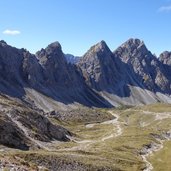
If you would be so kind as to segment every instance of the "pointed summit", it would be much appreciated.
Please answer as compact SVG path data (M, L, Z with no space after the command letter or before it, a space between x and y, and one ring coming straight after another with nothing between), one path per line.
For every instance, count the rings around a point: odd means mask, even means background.
M109 58L111 58L112 54L111 50L110 50L105 41L102 40L102 41L96 44L89 49L85 54L81 60L85 62L85 61L89 62L87 61L95 61L99 60L100 61L104 61L102 60L108 61Z
M119 47L113 52L115 56L119 57L123 60L122 61L127 63L127 62L131 60L135 60L136 57L138 59L141 60L145 58L150 58L154 56L151 53L146 47L143 41L142 41L138 39L134 39L132 38L128 40Z
M99 47L99 49L104 49L108 48L108 47L105 41L103 40L101 41L94 46Z
M109 52L111 52L109 48L104 40L101 41L90 48L90 52L91 51L95 53Z
M50 59L56 60L58 57L58 60L65 61L64 54L63 56L62 48L59 42L57 41L55 42L54 42L50 44L44 49L43 48L39 51L36 54L37 58L39 59L42 64L43 61L43 63L49 59L52 58Z
M105 42L106 41L102 41L98 43L90 48L86 54L82 57L78 64L78 65L81 69L84 77L85 77L87 84L93 88L94 89L99 91L109 89L111 86L112 85L116 83L116 79L118 79L119 78L115 75L119 75L118 71L117 71L115 63L113 57L113 55L109 48Z
M58 49L62 50L60 43L57 41L54 42L48 45L46 49L50 49L48 48L53 49Z

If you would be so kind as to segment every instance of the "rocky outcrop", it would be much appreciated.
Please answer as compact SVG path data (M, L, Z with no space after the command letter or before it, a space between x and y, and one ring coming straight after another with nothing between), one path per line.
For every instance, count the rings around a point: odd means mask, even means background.
M44 116L43 112L38 111L30 108L25 104L21 101L3 96L1 96L0 103L0 144L2 144L6 146L20 149L24 150L28 150L30 148L45 148L46 150L46 144L44 145L43 146L42 142L49 142L53 140L64 141L69 141L68 136L72 136L72 134L66 129L58 125L53 124Z
M16 125L10 120L9 120L7 116L1 112L0 123L0 144L2 144L9 147L17 148L25 150L28 150L29 148L30 147L26 144L29 143L29 141L20 129L16 127Z

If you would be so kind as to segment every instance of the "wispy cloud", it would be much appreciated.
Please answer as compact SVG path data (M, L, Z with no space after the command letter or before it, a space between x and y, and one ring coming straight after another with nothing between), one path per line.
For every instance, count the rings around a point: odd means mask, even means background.
M15 30L7 29L3 31L3 34L10 35L17 35L21 33L19 30Z
M169 6L161 6L158 10L158 12L171 12L171 5L167 5Z

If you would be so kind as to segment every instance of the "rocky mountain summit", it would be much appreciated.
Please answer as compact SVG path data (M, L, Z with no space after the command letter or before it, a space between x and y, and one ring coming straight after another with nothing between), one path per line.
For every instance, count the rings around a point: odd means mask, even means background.
M159 92L170 93L170 87L171 83L168 75L164 67L158 59L153 55L152 56L151 52L146 48L145 43L137 39L130 39L119 47L118 49L114 51L114 55L119 58L125 63L133 70L133 74L135 75L139 85L144 88L154 92Z
M82 58L79 62L78 65L81 69L88 85L97 91L114 106L121 104L131 105L140 104L154 103L158 101L170 102L171 85L170 76L166 68L160 61L156 56L152 55L150 51L146 47L144 43L138 39L130 39L119 47L112 53L104 41L101 42L90 48L90 49Z
M116 83L118 78L119 78L120 73L118 71L116 67L116 65L113 59L113 55L112 53L105 42L103 41L100 42L92 47L88 51L82 58L79 62L78 65L81 69L83 73L83 75L85 79L87 84L94 89L98 91L110 89L112 89Z

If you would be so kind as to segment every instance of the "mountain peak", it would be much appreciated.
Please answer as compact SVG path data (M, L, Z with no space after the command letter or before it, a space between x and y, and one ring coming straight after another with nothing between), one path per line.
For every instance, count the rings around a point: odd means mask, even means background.
M105 41L103 40L101 41L94 46L94 50L97 52L100 51L109 50L110 52L110 50Z
M112 53L107 45L105 41L101 40L103 41L101 41L98 43L92 46L85 54L81 60L83 62L84 60L84 62L88 60L90 60L91 61L96 59L97 61L97 59L100 60L105 60L103 59L104 57L106 61L112 54Z
M51 56L52 58L52 56L56 58L56 56L62 56L63 52L62 53L62 48L59 42L57 41L55 42L54 42L50 44L44 49L43 48L39 51L36 53L37 58L39 58L39 59L46 56L47 59L47 56Z
M132 38L128 40L119 47L113 52L115 56L117 56L121 58L122 60L123 61L127 63L127 62L131 60L130 59L134 61L135 59L135 57L140 60L144 59L145 58L152 58L154 57L151 53L146 47L143 41L142 41L138 39L134 39Z
M103 40L100 41L100 42L96 44L97 46L106 47L107 45L105 41Z
M48 45L46 49L48 48L53 49L57 49L61 50L62 49L60 43L57 41L54 42Z

